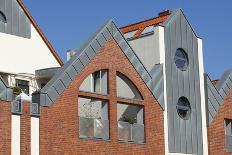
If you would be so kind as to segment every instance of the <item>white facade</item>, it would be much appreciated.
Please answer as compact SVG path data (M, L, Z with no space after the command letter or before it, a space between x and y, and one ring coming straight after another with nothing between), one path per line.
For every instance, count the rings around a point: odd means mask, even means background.
M43 40L38 32L31 23L31 37L30 39L4 33L0 33L0 44L1 48L0 53L1 57L0 58L0 74L10 87L15 87L15 79L24 80L29 82L29 94L33 93L36 90L41 87L37 83L35 76L35 70L44 69L42 68L60 67L59 63L54 56Z

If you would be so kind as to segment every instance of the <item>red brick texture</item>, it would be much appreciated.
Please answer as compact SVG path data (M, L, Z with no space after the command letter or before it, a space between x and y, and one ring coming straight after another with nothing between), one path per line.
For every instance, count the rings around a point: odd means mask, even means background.
M1 101L0 102L0 155L10 155L11 153L11 104L9 102Z
M30 117L31 119L30 114L30 103L28 102L23 102L22 105L23 107L22 114L20 118L20 153L23 155L30 155L30 145L31 137L30 130L31 132L30 126L31 128L30 121L31 123Z
M225 126L224 121L227 117L227 119L232 119L232 92L230 92L230 94L225 98L224 103L220 108L216 115L216 116L208 128L208 136L209 154L212 155L223 155L232 154L227 152L226 152L225 133Z
M120 154L126 155L135 154L164 154L164 129L163 112L157 101L153 96L119 47L113 39L111 39L106 44L90 63L85 68L54 103L51 107L41 107L40 128L40 154L45 155L49 154L64 155L76 154L80 155L113 154L111 155ZM110 133L110 139L106 141L103 140L79 139L78 116L78 95L90 95L93 93L90 93L79 92L78 89L84 79L90 74L101 69L107 69L109 73L109 95L103 97L109 101L109 111ZM134 103L144 105L145 131L145 136L146 140L145 144L131 144L119 142L117 138L117 102L119 101L116 95L116 71L119 71L129 78L137 87L144 99L144 101L134 101ZM101 98L99 95L92 95L93 96ZM120 99L123 101L128 101L126 100Z

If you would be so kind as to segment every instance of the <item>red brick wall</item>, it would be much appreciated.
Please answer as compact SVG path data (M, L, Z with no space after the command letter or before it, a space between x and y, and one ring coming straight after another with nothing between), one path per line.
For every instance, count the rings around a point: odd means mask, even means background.
M30 155L30 148L31 136L30 132L31 130L30 126L31 128L30 122L31 124L30 115L30 103L28 102L23 102L22 104L23 108L21 117L20 118L20 153L23 155Z
M161 108L137 73L119 47L112 38L101 50L91 62L91 63L86 66L83 72L76 77L76 78L50 108L45 107L41 108L40 127L40 155L55 154L78 154L82 155L99 154L126 154L124 155L133 154L164 154L164 131L163 112ZM78 125L78 94L86 94L77 91L83 80L91 73L101 69L108 69L109 73L109 95L104 98L110 100L109 105L110 138L108 141L98 140L87 140L79 138ZM138 88L144 99L142 103L137 101L135 103L144 105L145 119L145 130L146 144L130 144L118 142L117 135L117 109L116 102L117 104L116 91L116 71L119 71L128 77Z
M224 103L220 108L216 115L216 116L208 128L208 136L209 154L212 155L221 155L232 154L227 152L226 153L225 136L225 129L224 120L225 118L232 119L232 92L230 92L230 94L225 98Z
M1 101L0 102L0 155L10 155L11 153L11 104L9 102Z

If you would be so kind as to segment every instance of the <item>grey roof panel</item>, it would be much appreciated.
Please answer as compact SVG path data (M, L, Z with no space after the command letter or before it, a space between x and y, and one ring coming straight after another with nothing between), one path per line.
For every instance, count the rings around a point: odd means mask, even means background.
M214 85L211 81L209 77L206 74L207 78L207 84L206 97L207 101L208 113L210 114L208 120L208 125L212 122L217 113L220 108L224 103L224 100L227 95L229 95L230 92L232 87L232 83L231 78L232 74L232 70L228 70L226 71L225 71L218 83L217 83L215 87Z

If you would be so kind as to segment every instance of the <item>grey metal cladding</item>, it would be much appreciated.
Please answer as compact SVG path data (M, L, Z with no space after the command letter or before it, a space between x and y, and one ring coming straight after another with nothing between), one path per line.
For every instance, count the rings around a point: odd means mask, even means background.
M168 134L169 138L168 144L169 148L169 152L173 153L196 154L203 154L203 143L201 122L201 107L199 70L197 37L189 24L182 11L179 9L174 11L167 21L163 24L165 28L164 32L165 40L165 53L166 51L165 60L166 84L167 96L167 100ZM191 116L188 120L184 120L180 118L177 112L176 107L178 100L181 96L185 96L189 101L191 105ZM189 64L187 70L182 71L176 67L174 59L175 53L178 48L184 49L188 56ZM150 74L155 75L152 70L151 70Z
M92 60L96 54L91 46L89 46L85 51L85 52L90 60Z
M66 71L61 75L60 79L67 89L68 85L71 83L71 79L72 80L66 72Z
M77 74L77 72L73 66L71 65L68 67L66 72L71 79L72 80L74 80Z
M12 101L13 96L13 92L12 88L9 87L0 76L0 100L8 101Z
M50 88L47 92L47 94L52 101L54 102L59 95L55 88L54 87L50 87Z
M26 15L23 10L18 3L17 0L0 0L0 11L3 12L6 17L6 23L2 23L0 20L0 32L1 32L26 38L31 38L31 23L27 16Z
M79 58L81 62L83 65L84 66L86 66L90 61L90 60L86 54L87 53L83 53L79 56L81 57Z
M107 41L113 37L122 50L145 83L150 90L154 97L159 101L160 105L164 110L164 101L163 94L152 90L155 90L163 92L163 77L159 74L163 74L162 70L162 65L160 65L156 71L153 72L158 76L153 78L151 76L139 59L138 57L123 36L112 20L111 20L106 23L89 38L78 50L75 50L75 55L65 64L60 68L49 82L40 90L39 94L33 94L32 99L34 104L35 103L39 102L41 106L50 106L65 89L73 81L75 76L79 74L84 68L94 57L98 53L100 49ZM162 84L157 85L158 82L161 82Z
M31 103L30 106L30 112L31 116L38 117L40 116L40 107L39 103Z
M92 48L94 49L95 53L98 53L101 47L99 43L96 39L94 39L91 44Z
M77 60L73 63L73 65L75 69L78 73L82 71L84 67L80 60L79 59Z
M103 34L104 33L100 33L97 38L97 40L101 47L102 46L107 42L107 41Z
M59 94L63 94L62 93L65 89L65 85L60 81L62 80L58 80L58 82L57 80L55 84L54 82L54 87Z
M22 104L21 100L15 101L17 100L15 100L11 102L11 112L14 114L19 114L17 115L22 114Z
M214 85L208 75L206 75L207 83L207 92L206 96L207 100L207 109L209 114L210 114L208 119L207 121L209 126L213 120L220 108L224 103L224 100L227 95L229 95L230 92L232 87L232 83L231 78L232 74L232 70L228 70L224 72L221 78L217 83L218 84Z

